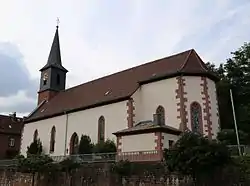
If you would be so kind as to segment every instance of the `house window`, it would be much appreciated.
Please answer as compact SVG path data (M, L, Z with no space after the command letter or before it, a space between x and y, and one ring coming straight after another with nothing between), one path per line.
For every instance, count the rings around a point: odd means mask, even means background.
M156 110L157 117L157 121L159 125L165 125L165 111L163 107L162 106L158 106L158 108Z
M50 153L53 153L55 149L55 140L56 130L54 125L51 130L50 146Z
M98 142L104 142L105 140L105 118L102 116L101 116L98 121Z
M10 147L14 147L15 145L15 139L13 138L9 138L9 145Z
M34 142L38 140L38 133L37 129L36 129L33 135L33 140Z
M202 112L200 104L196 102L193 102L190 107L191 119L191 125L192 131L198 133L202 133L203 128L202 119Z
M172 148L174 143L174 141L173 140L169 140L169 148Z
M77 133L73 133L71 137L70 144L70 154L77 154L78 152L78 147L79 139Z

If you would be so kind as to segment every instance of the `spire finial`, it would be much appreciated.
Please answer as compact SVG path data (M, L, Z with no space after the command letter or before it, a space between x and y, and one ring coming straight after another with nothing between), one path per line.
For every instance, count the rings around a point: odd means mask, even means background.
M58 29L60 21L58 17L57 18L56 23L57 21L57 26L56 26Z

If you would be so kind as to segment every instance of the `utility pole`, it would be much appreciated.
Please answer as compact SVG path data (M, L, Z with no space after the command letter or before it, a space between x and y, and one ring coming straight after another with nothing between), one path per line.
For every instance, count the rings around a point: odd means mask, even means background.
M236 136L238 149L239 153L239 156L242 156L240 145L239 136L237 124L235 112L234 103L232 91L232 89L230 86L230 95L232 107L233 116L235 129Z

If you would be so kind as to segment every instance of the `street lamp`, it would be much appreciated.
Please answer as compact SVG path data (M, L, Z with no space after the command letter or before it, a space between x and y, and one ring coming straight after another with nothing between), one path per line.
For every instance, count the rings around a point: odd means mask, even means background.
M236 117L235 112L234 102L233 97L231 85L232 84L230 81L230 96L232 107L233 116L235 129L236 136L238 149L239 153L239 156L242 156L242 154L240 146L239 135L238 130Z

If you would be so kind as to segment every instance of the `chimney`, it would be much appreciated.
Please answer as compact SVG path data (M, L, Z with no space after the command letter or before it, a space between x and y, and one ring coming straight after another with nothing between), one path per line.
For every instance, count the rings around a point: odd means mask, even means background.
M13 114L9 114L10 117L12 121L16 121L16 112L13 112Z

